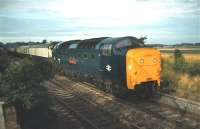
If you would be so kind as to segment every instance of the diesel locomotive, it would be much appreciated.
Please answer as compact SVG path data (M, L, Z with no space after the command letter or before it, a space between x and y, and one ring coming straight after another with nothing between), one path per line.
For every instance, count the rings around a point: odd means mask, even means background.
M94 83L98 87L112 93L117 96L126 96L129 91L136 91L141 88L148 92L143 94L152 94L154 90L155 92L160 86L161 60L161 55L159 50L152 48L147 48L141 40L130 36L125 37L118 37L114 38L108 37L104 37L82 40L72 40L55 44L43 44L33 45L19 46L15 48L10 48L10 50L21 54L25 54L33 56L37 56L45 58L53 58L63 69L68 76L75 77L81 80L85 80Z
M134 37L128 36L126 37L119 37L115 38L107 37L96 38L83 40L74 40L68 41L55 45L52 51L52 55L53 59L57 61L63 68L68 75L77 78L86 80L94 83L98 86L112 93L117 96L123 96L127 95L127 92L143 88L148 92L144 94L151 94L159 88L160 84L161 62L161 55L159 51L153 48L146 48L142 41Z

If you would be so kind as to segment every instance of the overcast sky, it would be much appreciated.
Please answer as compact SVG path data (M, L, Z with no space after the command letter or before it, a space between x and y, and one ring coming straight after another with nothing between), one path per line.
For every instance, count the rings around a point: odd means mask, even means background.
M82 39L93 37L112 36L126 36L126 35L139 37L144 36L148 37L147 43L165 43L170 44L186 42L200 42L200 0L0 0L0 41L6 42L19 41L40 41L44 39L51 40L57 40Z

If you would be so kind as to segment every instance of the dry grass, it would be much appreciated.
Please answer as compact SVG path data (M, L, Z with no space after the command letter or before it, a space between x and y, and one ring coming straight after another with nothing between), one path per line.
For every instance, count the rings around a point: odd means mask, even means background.
M176 89L176 95L178 95L178 96L186 98L195 100L200 101L200 76L196 76L192 77L190 75L186 74L181 74L176 76L179 76L179 80L177 80L178 82L177 81L177 86L175 87Z
M167 61L168 62L173 63L174 59L173 55L171 54L161 54L163 61Z
M187 61L200 61L200 55L198 54L185 54L184 57L186 60Z
M174 92L171 93L174 94L180 97L186 98L198 101L200 101L200 73L198 73L199 68L198 67L200 63L200 57L192 56L188 56L188 58L184 56L188 65L187 70L186 68L185 72L176 72L173 67L174 62L173 60L173 56L171 55L169 55L165 54L167 55L162 55L163 59L163 63L162 78L165 83L164 84L164 89L169 89ZM196 71L198 72L194 74L193 76L190 71L193 71L191 70Z

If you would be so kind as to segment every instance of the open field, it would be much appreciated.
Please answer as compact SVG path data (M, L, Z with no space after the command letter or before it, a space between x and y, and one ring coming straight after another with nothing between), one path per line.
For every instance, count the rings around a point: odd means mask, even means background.
M200 54L183 54L184 57L186 61L190 62L193 61L200 61ZM174 57L173 53L162 53L161 51L162 58L165 59L169 60L169 61L173 62Z
M178 49L184 54L200 54L200 47L187 47L189 48L181 47L177 47L175 48L157 48L162 52L160 53L164 53L173 54L174 52L174 50Z
M163 58L171 61L173 60L174 52L176 49L180 50L184 57L186 61L190 62L191 61L197 61L199 60L200 62L200 47L186 47L188 48L182 47L178 47L176 48L157 48L159 49L161 53Z

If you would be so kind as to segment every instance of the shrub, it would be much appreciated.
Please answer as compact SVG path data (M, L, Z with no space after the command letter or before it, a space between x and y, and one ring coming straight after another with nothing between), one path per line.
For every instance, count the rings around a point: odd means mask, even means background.
M30 125L29 127L40 129L40 128L44 128L44 123L48 124L47 123L47 116L51 102L51 101L48 95L47 88L41 85L43 81L53 77L54 73L53 67L52 63L45 61L37 61L26 58L16 62L10 64L8 67L1 76L0 79L1 80L0 85L1 94L6 98L8 104L14 105L16 109L18 118L19 118L21 127L26 129L25 124L29 123Z
M162 85L164 89L175 89L175 87L177 84L178 82L176 81L180 79L179 78L177 75L177 71L176 73L173 68L173 64L167 61L163 61L163 68L161 77L163 81L163 84Z
M173 67L176 72L184 72L187 65L181 51L177 49L174 51L174 67Z
M185 71L191 75L191 76L195 76L200 75L200 61L192 61L194 62L189 62L188 61L187 66Z
M175 69L175 61L173 62L167 58L164 58L162 68L162 77L161 77L163 81L162 86L164 87L163 90L165 91L169 91L173 90L176 95L182 97L192 99L199 101L200 87L199 85L200 81L200 62L196 60L197 61L191 61L191 60L186 62L185 60L184 65L180 65L179 61L177 61L177 64L181 66L181 70L179 69L180 70Z

